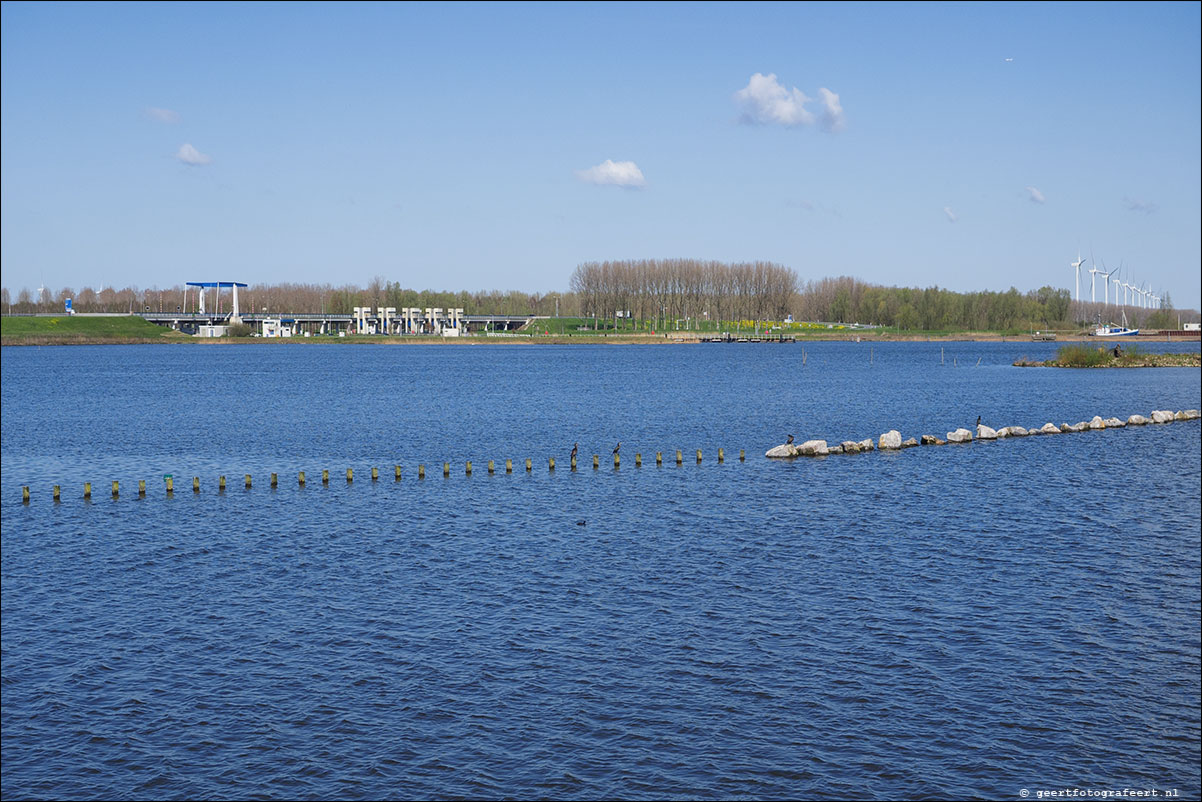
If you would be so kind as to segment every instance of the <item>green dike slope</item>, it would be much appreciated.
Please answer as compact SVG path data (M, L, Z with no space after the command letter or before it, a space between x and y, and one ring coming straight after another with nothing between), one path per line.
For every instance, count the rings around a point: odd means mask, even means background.
M62 315L50 317L34 317L6 316L0 319L0 345L15 345L89 344L161 342L189 338L185 336L149 322L138 316L110 316L99 317Z

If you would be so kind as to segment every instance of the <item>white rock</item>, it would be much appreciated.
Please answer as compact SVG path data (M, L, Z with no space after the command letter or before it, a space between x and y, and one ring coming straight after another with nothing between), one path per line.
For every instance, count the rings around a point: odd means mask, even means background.
M1130 415L1127 421L1127 425L1132 426L1145 425L1150 423L1149 419L1139 414Z
M1095 415L1088 423L1088 428L1097 430L1098 429L1106 429L1106 424L1100 416Z
M826 456L829 452L826 440L810 440L804 442L797 450L799 455L806 456Z
M900 433L896 430L891 430L880 436L878 444L879 449L884 450L896 450L902 448L902 438Z
M1081 432L1093 428L1090 423L1084 422L1079 422L1075 424L1062 423L1060 427L1061 432Z
M999 438L999 432L990 427L980 424L977 427L977 432L976 437L980 440L991 440Z
M791 444L782 444L767 451L765 456L769 458L791 458L799 455L797 447Z
M959 428L953 432L948 432L946 438L950 442L963 443L972 441L972 433L968 430L963 428Z
M860 443L853 441L845 441L840 444L843 452L844 453L859 453L862 449Z
M1127 426L1123 421L1115 417L1110 417L1103 420L1107 428L1119 428Z
M1010 427L1002 427L996 431L997 437L998 439L1002 439L1007 438L1011 436L1010 431Z
M919 441L915 438L911 437L903 441L902 448L908 448L915 447L919 445Z
M1024 437L1030 434L1028 430L1020 426L1009 426L1007 429L1010 437Z
M1202 418L1202 412L1196 409L1189 409L1177 413L1177 415L1181 415L1181 420L1190 420ZM1177 419L1176 414L1174 419Z
M1044 425L1040 430L1044 434L1054 434L1061 433L1061 430L1054 424L1049 422Z
M1173 412L1166 410L1154 410L1151 414L1151 419L1153 423L1162 423L1171 422L1173 419Z
M874 444L871 438L867 438L859 442L862 451L870 451L874 450Z

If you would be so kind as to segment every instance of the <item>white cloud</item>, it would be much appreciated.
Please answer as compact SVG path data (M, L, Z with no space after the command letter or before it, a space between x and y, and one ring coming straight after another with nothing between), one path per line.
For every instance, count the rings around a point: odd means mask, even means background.
M954 223L956 222L958 218L955 212L949 207L944 206L943 210L949 222Z
M646 181L639 167L632 161L615 162L608 159L602 163L588 169L576 171L577 178L585 182L600 185L613 185L631 188L640 188L646 186Z
M826 88L820 88L819 92L824 109L822 120L822 129L830 133L834 133L844 130L846 123L844 111L841 105L839 95Z
M176 158L186 164L193 166L199 166L208 164L212 161L211 157L200 152L190 144L184 143L177 152Z
M174 124L179 122L180 118L178 113L168 109L151 107L146 109L146 114L153 119L163 123Z
M1045 203L1045 197L1040 190L1033 186L1026 186L1025 188L1029 195L1029 200L1034 203L1043 204Z
M1156 203L1124 197L1123 201L1124 207L1131 211L1141 212L1145 214L1153 214L1157 212L1159 207Z
M746 123L767 124L777 124L789 127L812 124L815 116L804 107L811 99L797 88L787 89L778 82L775 74L764 75L757 72L751 77L747 86L735 93L734 99L742 111L741 120Z

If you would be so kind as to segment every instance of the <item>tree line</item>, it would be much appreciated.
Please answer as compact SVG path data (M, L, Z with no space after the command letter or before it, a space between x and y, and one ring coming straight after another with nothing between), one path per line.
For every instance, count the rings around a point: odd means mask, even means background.
M793 269L769 262L736 263L683 259L589 262L579 265L570 276L568 292L415 290L377 276L367 286L294 283L256 284L239 290L240 311L271 314L322 313L349 314L355 306L463 308L465 314L564 316L595 319L600 325L650 329L685 321L694 326L707 320L712 328L740 322L780 322L790 316L800 321L881 326L903 330L1023 330L1031 328L1063 328L1115 321L1125 312L1129 325L1150 328L1176 328L1178 315L1166 298L1165 309L1153 310L1072 301L1069 290L1048 286L1022 293L1013 287L1005 291L956 292L936 287L918 288L875 285L850 277L824 278L801 282ZM168 288L41 289L37 294L24 287L13 300L7 287L0 289L0 311L8 315L63 311L67 297L77 312L138 313L195 312L198 308L196 289L178 285ZM223 292L222 311L230 311L229 290ZM1185 322L1199 319L1193 310L1180 315ZM213 312L214 298L210 290L208 305Z

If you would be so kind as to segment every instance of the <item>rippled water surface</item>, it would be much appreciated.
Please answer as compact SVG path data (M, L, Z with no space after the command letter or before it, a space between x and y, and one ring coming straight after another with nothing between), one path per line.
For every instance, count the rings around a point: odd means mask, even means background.
M1031 426L1201 406L1198 369L1084 370L1017 369L1009 363L1055 350L1033 343L808 344L804 345L370 347L297 345L4 348L2 363L2 795L31 798L1019 798L1020 789L1177 789L1183 799L1200 794L1200 427L1198 421L887 453L769 462L763 452L786 438L865 439L895 428L910 437L984 423ZM579 470L567 467L572 442L579 442ZM609 455L621 440L621 467Z

